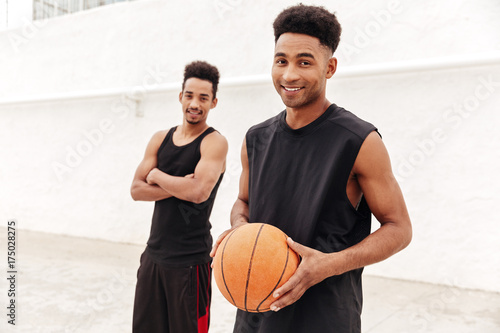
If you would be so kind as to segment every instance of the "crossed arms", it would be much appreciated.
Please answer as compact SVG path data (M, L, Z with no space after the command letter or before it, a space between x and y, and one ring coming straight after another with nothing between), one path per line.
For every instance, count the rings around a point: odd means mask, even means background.
M174 197L195 203L201 203L207 200L212 190L216 184L221 174L225 169L225 160L228 148L227 140L218 132L213 132L205 137L202 142L200 149L201 157L195 169L194 174L187 175L183 177L175 176L170 175L161 171L157 167L158 164L157 157L158 150L168 131L160 131L155 133L147 146L144 157L137 169L132 182L131 191L132 198L137 201L159 201L170 197Z

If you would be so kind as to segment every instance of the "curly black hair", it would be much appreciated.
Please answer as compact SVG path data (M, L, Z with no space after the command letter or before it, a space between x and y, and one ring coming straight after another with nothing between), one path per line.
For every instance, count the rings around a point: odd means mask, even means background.
M288 32L304 34L318 38L321 44L329 48L334 53L340 41L341 27L335 15L321 6L312 6L300 4L290 7L282 11L276 18L273 24L275 39L275 43L282 34Z
M217 98L216 97L220 75L218 69L214 66L204 61L194 61L186 65L184 72L184 77L182 85L182 91L184 91L185 83L189 78L196 78L209 81L212 85L213 99Z

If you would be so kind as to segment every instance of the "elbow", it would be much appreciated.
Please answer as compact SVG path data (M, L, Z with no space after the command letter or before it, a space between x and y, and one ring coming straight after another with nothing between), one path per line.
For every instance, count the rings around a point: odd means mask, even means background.
M131 188L130 189L130 194L133 200L135 201L139 201L140 199L140 195L138 187L136 184L132 184Z
M204 189L197 190L193 193L191 202L195 203L196 204L200 204L206 201L210 198L211 193L211 189L204 188Z
M209 196L210 195L205 195L197 194L195 195L194 195L192 200L190 201L193 202L195 204L200 204L208 200Z
M136 193L137 192L133 190L135 189L131 189L130 192L131 196L134 201L138 201L138 197Z
M407 241L406 246L408 246L411 242L413 235L411 224L408 229Z
M412 229L411 223L409 221L408 224L406 228L405 229L404 235L403 235L401 243L401 250L407 247L411 242L413 234Z

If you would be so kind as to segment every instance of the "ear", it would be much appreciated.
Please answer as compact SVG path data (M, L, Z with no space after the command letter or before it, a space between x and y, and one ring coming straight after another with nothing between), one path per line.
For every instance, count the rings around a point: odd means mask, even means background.
M215 98L212 100L211 109L212 109L216 107L218 100L219 99Z
M179 102L183 103L182 102L182 99L183 93L182 90L179 94Z
M327 65L327 69L326 78L329 79L333 76L336 71L337 65L337 58L333 57L331 57L328 61Z

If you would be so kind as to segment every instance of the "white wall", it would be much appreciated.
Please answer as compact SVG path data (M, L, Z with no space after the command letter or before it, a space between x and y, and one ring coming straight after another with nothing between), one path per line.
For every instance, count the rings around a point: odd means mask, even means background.
M170 1L144 0L113 5L32 24L21 28L0 33L0 220L15 218L24 229L144 244L149 232L153 204L133 202L129 195L130 182L148 141L155 131L177 125L182 119L177 89L161 93L144 93L145 89L181 81L184 65L194 59L204 59L218 66L224 79L249 75L270 73L273 46L272 21L281 10L296 1L248 2L231 0L203 1ZM500 117L496 111L500 103L500 62L496 65L357 77L334 77L328 85L329 99L377 125L382 134L392 159L394 169L405 195L414 226L414 239L409 248L383 263L366 268L369 274L482 289L500 291L499 220L492 209L500 193L500 180L496 170L500 160L500 143L496 129ZM500 51L500 4L495 0L467 1L377 1L316 1L336 11L344 31L338 54L340 69L359 65ZM210 113L209 122L229 139L228 169L212 215L214 237L227 227L230 208L236 197L239 172L239 152L244 133L250 126L279 112L284 106L270 82L244 86L220 85L219 106ZM8 101L82 91L103 91L121 87L133 87L130 96L143 97L140 109L145 115L138 118L132 101L123 96L30 103L12 103Z
M24 25L28 24L32 21L33 9L33 1L27 0L18 0L12 1L4 0L0 0L0 31L22 27Z

